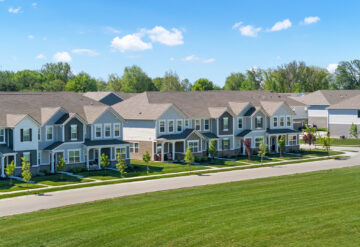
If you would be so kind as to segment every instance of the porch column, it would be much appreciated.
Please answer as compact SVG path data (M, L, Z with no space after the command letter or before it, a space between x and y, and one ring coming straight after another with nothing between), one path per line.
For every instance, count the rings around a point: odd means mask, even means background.
M280 136L276 135L276 150L278 154L279 152L278 139L279 137Z
M161 145L161 160L163 163L164 159L164 142L162 142Z
M87 169L89 170L89 148L86 148L87 155L85 156L87 157L86 162Z
M173 142L172 145L172 159L175 160L175 142Z
M269 134L268 139L268 150L270 153L271 149L270 136Z
M4 178L5 178L5 171L4 168L5 170L4 160L5 162L4 157L5 156L2 156L1 161L1 177Z
M14 159L14 164L16 168L17 165L17 159L16 154L13 155Z
M246 151L246 149L244 143L245 139L242 139L241 144L243 148L243 150L242 154L245 155Z
M54 158L55 160L55 156L54 152L51 152L51 173L55 173L55 161Z
M101 157L101 148L98 148L98 169L101 169L100 159Z

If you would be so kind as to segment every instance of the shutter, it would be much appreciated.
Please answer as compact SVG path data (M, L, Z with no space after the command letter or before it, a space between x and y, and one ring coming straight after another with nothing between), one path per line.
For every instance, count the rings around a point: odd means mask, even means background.
M29 131L30 137L30 143L32 140L32 129L30 127Z
M29 161L31 167L32 165L32 155L30 151L29 156ZM31 129L30 128L30 130L31 130Z
M78 140L82 139L81 136L81 130L80 126L82 126L78 124L77 127L77 138Z
M20 141L23 142L23 129L20 129Z
M261 121L261 128L264 128L264 123L263 122L264 118L262 116Z

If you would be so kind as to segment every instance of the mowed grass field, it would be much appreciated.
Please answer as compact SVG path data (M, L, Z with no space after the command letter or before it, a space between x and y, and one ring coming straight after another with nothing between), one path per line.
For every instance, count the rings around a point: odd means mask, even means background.
M0 219L0 246L359 246L360 240L360 167L355 167L287 176L230 183L139 195L120 198L7 217Z

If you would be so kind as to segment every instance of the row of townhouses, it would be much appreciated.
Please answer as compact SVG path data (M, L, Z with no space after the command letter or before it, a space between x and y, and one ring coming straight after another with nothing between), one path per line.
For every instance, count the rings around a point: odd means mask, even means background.
M295 150L299 148L299 129L305 121L323 127L328 127L333 135L347 135L351 123L360 124L360 90L342 91L322 90L305 95L272 93L268 91L216 91L194 92L147 92L135 94L108 92L91 92L82 94L71 92L26 92L0 93L0 152L1 176L4 176L4 167L13 160L18 174L21 170L21 158L23 157L31 163L32 172L36 173L44 169L54 172L58 159L62 156L70 167L80 166L95 169L100 167L100 157L104 152L114 165L119 154L124 160L141 159L146 151L150 153L152 161L182 160L188 146L196 156L207 156L211 140L215 140L217 148L217 156L245 155L244 139L250 141L252 150L256 151L262 141L267 144L270 152L278 152L277 139L284 135L287 150Z

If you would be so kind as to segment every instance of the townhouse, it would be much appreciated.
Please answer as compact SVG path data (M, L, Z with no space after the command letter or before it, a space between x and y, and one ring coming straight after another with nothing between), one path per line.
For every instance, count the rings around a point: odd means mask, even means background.
M126 121L124 127L124 140L131 143L131 158L140 159L147 150L150 154L153 160L173 160L182 159L187 148L190 147L193 153L198 156L207 156L210 140L216 140L218 155L232 155L245 154L244 140L249 139L253 150L257 149L262 140L268 144L269 151L278 153L279 149L276 140L282 136L286 136L286 150L299 149L298 130L294 129L293 124L294 112L291 106L302 106L305 105L284 95L272 93L267 91L207 91L203 92L147 92L133 96L112 106Z
M30 162L32 172L37 173L42 170L55 171L56 163L60 157L64 158L69 167L83 166L92 169L100 167L100 157L102 153L107 154L113 164L118 153L124 159L129 160L129 144L123 141L123 131L124 119L110 107L106 105L77 93L67 92L45 93L39 92L22 92L20 93L0 93L0 143L1 177L5 176L4 172L5 166L13 160L16 165L16 174L21 173L21 158L24 157L26 161Z

